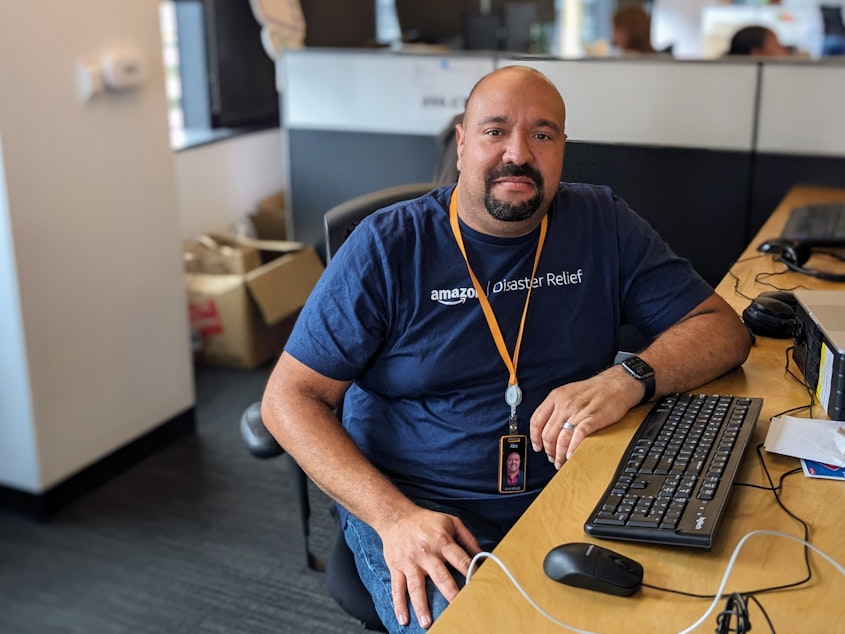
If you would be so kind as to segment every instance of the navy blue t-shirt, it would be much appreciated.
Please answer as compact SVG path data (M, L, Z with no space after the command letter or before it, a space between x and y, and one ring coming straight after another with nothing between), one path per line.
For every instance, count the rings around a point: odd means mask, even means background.
M288 353L319 373L338 380L354 380L346 396L342 423L364 454L405 493L416 498L457 501L498 521L513 522L556 472L544 454L529 450L526 494L499 494L499 438L508 433L509 408L503 397L510 375L495 345L449 222L450 186L372 214L359 225L335 255L308 300L285 347ZM549 213L548 232L532 290L518 364L518 380L524 399L518 410L520 433L527 435L530 416L553 388L592 376L614 363L622 321L633 324L646 336L659 334L714 292L685 259L677 257L648 224L606 187L562 183ZM520 238L500 238L479 233L460 223L469 261L491 304L511 355L514 347L537 246L539 229Z

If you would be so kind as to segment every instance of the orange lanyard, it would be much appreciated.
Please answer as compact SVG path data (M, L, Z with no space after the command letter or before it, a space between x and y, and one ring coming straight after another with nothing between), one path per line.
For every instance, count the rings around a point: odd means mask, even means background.
M544 216L541 222L539 239L535 255L530 284L527 292L514 351L512 359L509 354L497 320L488 299L469 262L459 226L457 207L457 196L458 188L457 185L451 196L449 212L451 227L459 248L463 256L490 331L499 352L510 374L505 400L511 407L511 434L516 433L516 407L521 401L521 393L517 380L517 367L520 348L532 289L540 257L547 233L548 217Z

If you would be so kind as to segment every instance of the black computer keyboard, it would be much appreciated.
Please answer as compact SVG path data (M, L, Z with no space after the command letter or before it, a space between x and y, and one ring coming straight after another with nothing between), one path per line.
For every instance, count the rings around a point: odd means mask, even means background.
M695 547L711 549L715 532L723 513L742 456L759 416L762 403L761 398L683 393L664 396L649 411L624 453L610 484L585 524L585 531L595 537Z
M792 210L782 231L781 237L799 241L808 240L819 244L842 245L845 241L845 203L829 203L810 205L796 208Z

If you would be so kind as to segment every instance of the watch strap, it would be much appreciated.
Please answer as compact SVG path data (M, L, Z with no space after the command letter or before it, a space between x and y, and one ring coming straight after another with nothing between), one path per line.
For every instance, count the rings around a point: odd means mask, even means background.
M645 390L643 397L639 403L642 404L648 401L654 396L656 388L655 374L653 369L644 361L636 356L623 360L620 364L634 378L643 383Z

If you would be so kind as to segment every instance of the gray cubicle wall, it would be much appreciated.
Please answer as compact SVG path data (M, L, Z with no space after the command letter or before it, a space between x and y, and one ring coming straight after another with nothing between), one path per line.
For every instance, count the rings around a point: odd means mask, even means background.
M323 254L323 214L330 208L355 196L388 186L432 180L439 153L437 138L454 115L462 111L466 95L478 79L495 68L493 57L464 54L444 55L394 54L389 52L318 50L308 50L287 52L282 60L284 129L289 188L290 230L297 240L314 243Z
M754 232L758 229L791 186L801 184L845 187L845 64L836 59L821 63L769 63L764 65L761 78L761 97L751 200L751 221Z

